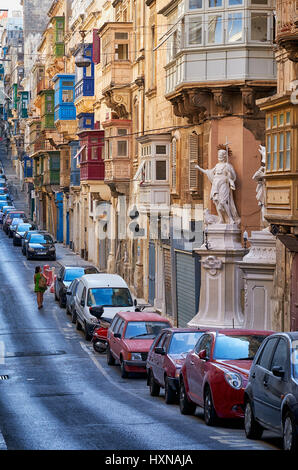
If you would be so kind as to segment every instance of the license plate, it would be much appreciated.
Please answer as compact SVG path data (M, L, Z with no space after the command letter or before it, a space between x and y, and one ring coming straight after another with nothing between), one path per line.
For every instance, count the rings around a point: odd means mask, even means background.
M43 251L37 251L37 255L38 254L42 255L46 253Z

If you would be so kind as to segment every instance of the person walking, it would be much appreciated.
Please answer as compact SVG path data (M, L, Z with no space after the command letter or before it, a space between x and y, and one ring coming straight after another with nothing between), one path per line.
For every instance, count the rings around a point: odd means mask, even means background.
M41 309L43 306L43 295L47 288L47 280L43 273L42 273L40 265L35 268L35 272L34 279L35 288L34 290L37 295L37 299L38 309Z

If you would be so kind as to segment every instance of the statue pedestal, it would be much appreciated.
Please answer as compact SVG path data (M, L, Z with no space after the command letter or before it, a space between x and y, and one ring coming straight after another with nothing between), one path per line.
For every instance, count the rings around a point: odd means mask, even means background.
M249 240L251 245L249 253L244 257L242 261L238 263L241 270L244 281L244 327L248 329L272 330L272 316L271 299L273 291L273 279L276 263L276 242L275 237L266 229L262 231L253 231Z
M194 251L201 256L201 289L199 310L197 314L188 324L189 327L226 328L239 328L243 327L244 316L241 307L241 291L243 283L240 270L238 264L242 259L246 252L243 248L241 242L241 231L237 225L219 224L208 225L208 239L209 249L207 250L204 245L199 249Z

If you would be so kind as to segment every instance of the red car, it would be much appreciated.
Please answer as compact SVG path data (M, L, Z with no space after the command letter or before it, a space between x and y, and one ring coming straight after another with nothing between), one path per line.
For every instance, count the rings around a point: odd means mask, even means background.
M120 362L122 378L127 377L130 372L146 372L146 363L148 352L155 338L163 328L171 327L170 322L156 313L144 312L120 312L115 316L109 329L107 339L108 343L107 350L107 361L108 365L114 365L116 360Z
M244 418L244 390L248 381L249 371L254 357L263 339L274 332L237 329L222 329L215 332L207 332L201 337L193 350L187 356L181 371L179 381L179 398L180 410L182 414L193 414L197 405L204 408L204 418L207 425L214 425L218 418Z
M151 396L158 396L161 388L165 388L165 402L168 404L176 403L178 398L179 386L179 377L182 365L183 365L188 352L193 349L198 340L206 330L193 329L189 328L168 328L163 330L153 343L149 351L146 368L147 368L147 384L150 388L150 392Z

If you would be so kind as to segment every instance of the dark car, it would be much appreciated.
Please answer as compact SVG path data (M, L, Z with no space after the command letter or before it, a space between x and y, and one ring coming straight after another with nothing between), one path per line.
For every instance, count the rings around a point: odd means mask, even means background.
M71 320L74 325L76 322L76 315L74 305L75 307L75 297L77 288L79 281L78 277L71 282L71 283L67 290L66 295L66 313L71 316Z
M178 400L179 384L179 377L182 366L189 351L193 349L198 340L205 330L201 330L189 328L174 328L172 329L166 329L161 332L152 345L149 352L146 365L147 371L147 384L150 388L150 394L153 396L158 396L161 388L165 388L165 402L168 404L174 403Z
M92 266L63 266L59 271L56 279L54 289L55 287L55 300L59 300L59 304L62 308L66 306L66 295L67 289L70 285L73 280L81 277L86 274L98 274L99 272L97 268Z
M28 230L30 231L26 231L23 236L21 242L22 248L22 252L25 257L26 255L26 250L29 239L32 233L43 233L42 231L36 230ZM44 233L46 233L45 231Z
M283 446L285 450L297 451L298 445L298 332L292 332L290 333L278 333L271 336L264 341L254 359L250 372L249 378L245 392L245 432L247 437L251 439L256 439L261 438L264 428L278 433L283 436Z
M26 216L24 211L19 211L16 209L12 210L11 209L4 219L3 224L3 229L4 231L8 236L9 232L9 227L12 222L12 220L16 218L20 218L24 219Z
M206 424L210 426L215 424L219 418L230 419L244 418L244 391L248 380L249 372L253 359L262 341L273 332L241 329L223 329L216 331L210 331L203 334L193 350L189 352L182 367L179 379L179 402L181 414L193 414L197 406L204 408L204 417Z
M19 223L16 227L13 233L13 245L16 246L21 246L22 244L22 239L25 233L36 228L34 224L30 223Z
M54 241L50 234L37 232L38 233L32 233L29 237L28 242L26 245L26 256L28 260L35 258L46 258L52 260L56 260L56 251Z

